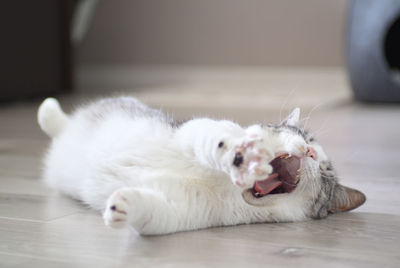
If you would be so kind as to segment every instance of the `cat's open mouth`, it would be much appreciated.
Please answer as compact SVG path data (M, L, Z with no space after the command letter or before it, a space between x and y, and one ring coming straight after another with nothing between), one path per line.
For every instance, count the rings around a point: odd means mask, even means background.
M286 153L281 153L274 159L269 163L273 166L273 171L266 179L256 182L251 190L254 197L260 198L266 195L288 193L292 192L296 187L300 180L301 164L301 158L297 156Z

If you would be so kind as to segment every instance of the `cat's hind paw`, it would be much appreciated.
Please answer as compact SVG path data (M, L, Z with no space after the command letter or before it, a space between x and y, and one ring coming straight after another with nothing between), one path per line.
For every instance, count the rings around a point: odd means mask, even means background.
M106 208L103 217L105 224L110 227L115 228L122 228L127 226L131 204L123 189L115 192L111 195L107 202Z

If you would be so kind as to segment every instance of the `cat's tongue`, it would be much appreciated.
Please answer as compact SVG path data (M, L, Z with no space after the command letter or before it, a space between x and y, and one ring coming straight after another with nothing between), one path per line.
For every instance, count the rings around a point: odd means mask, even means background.
M282 185L282 181L281 181L277 178L279 177L278 173L274 173L270 175L264 180L260 181L256 181L254 186L254 190L261 195L265 195L268 194L274 190L278 187Z

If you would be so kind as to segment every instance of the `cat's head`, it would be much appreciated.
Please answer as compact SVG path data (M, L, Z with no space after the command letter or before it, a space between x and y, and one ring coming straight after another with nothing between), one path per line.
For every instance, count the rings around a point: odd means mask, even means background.
M285 120L278 125L268 125L263 127L263 131L268 135L269 140L274 141L276 158L270 163L274 169L271 175L264 181L259 181L250 189L245 190L242 194L245 201L250 205L266 207L277 212L277 220L295 220L302 217L317 218L326 217L329 213L333 213L351 210L363 204L366 199L364 194L354 189L341 185L330 161L321 146L310 133L299 127L300 110L296 108Z

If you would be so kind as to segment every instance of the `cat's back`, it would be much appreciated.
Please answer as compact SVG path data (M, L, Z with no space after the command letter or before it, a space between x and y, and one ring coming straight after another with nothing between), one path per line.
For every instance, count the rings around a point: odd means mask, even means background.
M174 121L169 117L159 110L151 108L132 97L117 97L113 98L108 98L99 100L83 106L75 111L71 116L70 124L65 133L65 138L69 139L77 137L90 143L97 142L96 146L101 146L101 144L113 143L114 144L118 141L123 144L125 142L131 144L137 143L137 140L150 139L158 138L156 136L168 136L174 127Z
M174 120L159 110L151 108L136 99L132 97L115 97L113 98L107 98L98 100L82 106L72 113L70 123L64 134L67 136L71 133L75 136L88 137L92 138L96 136L107 136L111 135L110 139L116 138L124 132L136 131L141 128L144 129L153 128L167 130L174 126Z
M45 177L51 186L66 181L70 182L76 180L73 178L92 178L93 167L98 170L104 167L118 167L127 163L134 164L139 161L147 161L153 155L159 155L160 148L164 148L166 144L169 144L174 131L173 121L160 111L148 107L134 98L126 97L99 100L83 106L68 117L68 122L61 133L53 140L45 159ZM76 190L74 189L65 191L71 194Z
M99 122L106 120L109 116L125 116L131 119L136 119L140 118L145 119L150 119L155 121L159 121L171 124L173 124L173 120L167 116L159 110L151 108L144 104L138 100L132 97L116 97L112 98L101 99L92 103L85 105L76 111L74 116L82 118L86 120L94 122L94 123Z
M167 143L171 136L174 130L173 121L160 111L149 107L132 97L119 97L115 98L102 99L82 106L69 116L67 125L63 129L62 133L54 139L50 148L49 153L50 158L63 159L66 161L72 161L87 156L91 159L105 157L130 152L145 152L151 144Z

